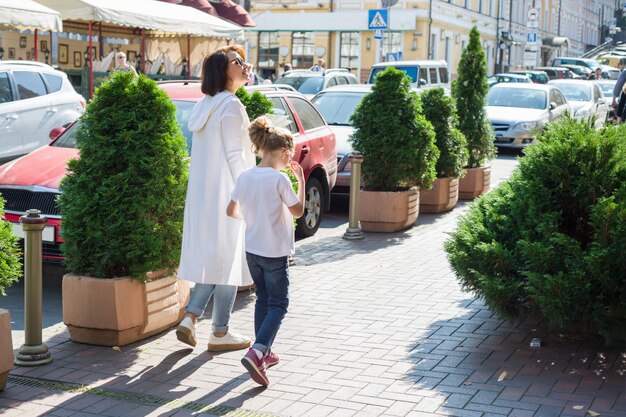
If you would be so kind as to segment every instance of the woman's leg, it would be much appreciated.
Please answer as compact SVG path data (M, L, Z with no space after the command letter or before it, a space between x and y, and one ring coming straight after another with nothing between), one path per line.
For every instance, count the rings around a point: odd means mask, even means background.
M229 285L217 285L215 291L213 311L213 330L209 337L208 350L214 352L243 349L249 347L251 343L250 339L244 336L229 331L229 324L231 313L237 293L237 286Z
M206 284L196 283L191 293L190 300L188 305L186 309L187 315L191 317L195 325L195 321L196 323L196 318L202 316L214 291L216 290L216 285L212 284Z

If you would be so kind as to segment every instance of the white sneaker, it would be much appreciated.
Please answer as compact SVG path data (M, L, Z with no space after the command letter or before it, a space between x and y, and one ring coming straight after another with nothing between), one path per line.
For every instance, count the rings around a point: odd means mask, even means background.
M195 347L197 343L195 328L193 322L190 317L185 317L180 323L177 328L176 333L178 340L182 342Z
M218 337L211 333L210 334L208 346L208 351L215 352L244 349L251 346L251 339L241 335L234 333L229 332L222 337Z

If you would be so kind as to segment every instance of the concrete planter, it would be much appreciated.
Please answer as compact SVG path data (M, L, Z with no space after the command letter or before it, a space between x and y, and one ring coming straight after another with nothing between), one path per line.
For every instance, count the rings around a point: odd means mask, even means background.
M439 178L434 181L432 189L420 191L420 211L423 213L438 213L451 210L457 204L459 197L459 182L458 178L447 177L445 178Z
M11 324L9 310L0 309L0 391L4 390L7 383L9 372L13 367L14 361L11 330Z
M420 199L420 194L418 188L413 188L409 190L396 192L360 191L359 216L362 230L369 232L393 232L403 230L412 226L417 219L419 213Z
M473 199L480 195L484 194L490 189L490 179L491 169L489 165L476 168L468 168L465 177L461 178L459 182L459 199L469 200Z
M63 320L69 329L71 340L80 343L108 346L123 346L143 339L170 328L183 318L189 298L189 282L159 272L150 275L147 283L143 284L128 277L105 279L69 274L64 275L62 286L63 308Z

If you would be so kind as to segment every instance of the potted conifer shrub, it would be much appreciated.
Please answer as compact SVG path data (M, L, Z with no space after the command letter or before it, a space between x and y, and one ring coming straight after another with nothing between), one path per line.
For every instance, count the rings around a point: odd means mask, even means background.
M488 91L487 74L487 65L484 51L480 41L480 34L475 25L470 32L469 43L462 53L458 68L458 77L453 84L452 93L456 101L459 119L459 129L466 137L469 155L468 156L467 173L460 181L459 198L464 199L472 199L488 191L490 184L490 167L488 163L495 155L495 149L492 128L486 116L485 105Z
M436 165L437 178L431 190L420 190L420 211L427 213L436 213L450 210L456 205L459 195L459 179L465 172L464 168L467 163L468 157L467 143L465 137L457 128L458 122L454 101L451 97L445 96L443 88L436 88L425 91L420 97L422 101L425 117L430 121L434 128L436 136L436 145L440 152Z
M80 120L77 135L79 158L68 162L68 174L62 182L59 203L63 216L63 249L67 270L72 271L64 276L62 286L64 323L68 326L72 341L109 346L126 345L169 328L182 319L189 292L188 283L177 279L174 270L179 263L188 166L185 142L176 120L174 104L155 82L142 75L135 81L130 72L117 72L99 88Z
M20 259L21 255L18 245L16 236L12 233L12 225L8 222L0 221L0 295L5 295L5 290L22 276L21 260ZM0 392L6 387L9 372L13 366L14 359L11 332L11 323L9 311L4 309L0 309ZM3 215L4 201L0 195L0 219Z
M391 232L405 229L413 225L419 213L419 187L424 188L430 187L435 178L435 162L439 153L434 144L435 135L432 126L422 113L422 106L418 95L410 89L410 80L403 72L392 67L388 67L378 75L370 93L364 97L352 116L351 121L355 129L351 139L354 150L361 153L365 159L362 166L363 188L360 195L359 220L364 231L383 232Z

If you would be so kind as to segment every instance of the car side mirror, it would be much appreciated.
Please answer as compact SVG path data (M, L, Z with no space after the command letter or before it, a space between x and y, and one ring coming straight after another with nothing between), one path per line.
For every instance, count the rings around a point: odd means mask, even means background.
M427 81L424 79L420 79L419 82L419 86L423 86L427 85Z
M56 127L51 130L49 134L50 141L55 139L63 133L66 129L65 127L59 126L61 127Z
M550 102L550 111L552 111L556 109L557 108L557 104L554 102Z

